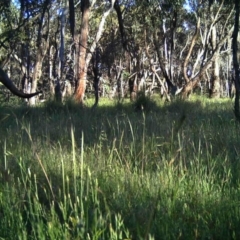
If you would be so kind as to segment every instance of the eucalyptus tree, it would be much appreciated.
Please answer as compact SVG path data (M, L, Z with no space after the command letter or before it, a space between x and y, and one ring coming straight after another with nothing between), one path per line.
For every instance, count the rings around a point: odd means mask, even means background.
M17 60L26 78L26 74L28 74L28 66L25 61L23 57L25 55L24 53L22 57L18 54L18 50L22 47L22 43L27 39L27 35L25 34L24 29L28 27L29 23L28 20L30 15L27 15L25 19L23 18L24 14L23 5L24 0L20 1L20 11L15 2L10 1L2 1L0 4L0 11L1 13L0 18L1 18L0 22L1 26L0 25L1 37L1 45L0 49L1 53L1 63L2 67L7 64L7 68L9 71L13 61L9 60ZM6 74L0 67L0 80L11 92L17 96L24 98L30 98L39 94L40 92L25 93L19 90L15 85L10 78L11 71L7 72L10 74ZM26 55L29 56L27 51Z
M114 4L115 0L107 1L103 2L93 1L91 2L88 0L81 1L81 6L82 18L79 35L76 40L75 38L77 51L76 51L78 63L77 64L77 85L75 93L75 97L77 101L83 103L86 89L86 75L88 67L92 58L92 56L95 50L104 30L104 26L106 21L106 19L113 9ZM90 15L91 11L96 10L99 6L103 11L102 16L100 21L96 32L90 34L94 35L90 48L88 48L89 29L89 25ZM96 97L96 103L98 102ZM98 79L99 77L94 78ZM97 6L93 5L96 4Z
M183 30L183 21L182 16L185 10L183 8L183 0L173 2L171 1L164 1L160 3L154 3L150 10L150 19L152 26L152 41L157 54L159 65L163 76L167 84L168 90L173 95L177 94L179 91L177 87L178 83L178 76L179 66L178 55L180 54L179 47L181 47L181 43L177 40L179 36Z
M65 0L45 0L41 1L38 1L38 5L35 5L31 8L33 12L37 12L37 18L32 20L34 27L32 31L33 32L31 42L32 47L31 50L31 62L33 74L32 75L32 88L34 88L41 78L41 82L47 92L48 92L50 88L50 95L53 95L55 92L55 97L61 101L62 95L63 93L60 85L64 78L65 80L66 52L66 42L69 38L67 20L68 15L67 8L68 2ZM31 106L35 104L35 99L30 101ZM45 73L43 78L42 73Z
M37 84L41 77L42 73L42 69L43 61L46 55L48 49L49 43L49 24L50 18L51 0L41 0L43 1L38 2L37 6L39 9L39 15L37 19L36 31L36 35L35 42L36 40L35 51L35 60L33 64L33 73L31 87L31 92L35 92L37 88ZM30 105L35 105L37 99L33 98L32 97L29 101Z
M136 81L137 77L148 68L152 71L152 75L156 77L165 94L169 93L176 94L182 90L181 94L185 99L202 80L208 69L210 69L210 76L209 80L210 84L211 96L219 96L220 92L220 60L222 52L226 55L229 50L229 40L231 36L232 28L232 5L226 4L224 0L220 1L187 1L187 5L184 5L184 1L137 1L131 2L130 11L125 11L125 17L117 0L115 6L118 16L119 26L123 47L136 61L135 73L129 75L136 77L129 80L134 83L132 89L137 89L140 81ZM161 75L167 84L167 88L161 79ZM157 54L158 64L155 60ZM148 64L145 63L148 58Z
M90 1L88 0L82 0L81 3L81 8L82 16L80 29L78 39L79 37L77 44L77 56L78 60L77 69L77 86L75 94L76 100L82 103L84 99L84 95L86 87L86 55L88 44L89 25L90 5Z
M21 41L14 54L13 55L14 59L19 63L23 75L22 80L22 88L24 92L35 92L38 82L41 77L43 59L45 55L47 47L47 38L48 34L48 30L46 30L47 26L44 14L50 3L50 1L34 1L20 0L19 3L20 6L19 11L19 21L23 26L21 33L22 37ZM29 105L35 105L35 97L29 101ZM41 38L45 33L45 40ZM45 26L43 25L45 21Z
M177 92L176 83L177 72L179 68L177 62L177 53L180 53L179 48L181 44L176 44L178 35L181 30L182 21L181 17L183 10L183 1L146 1L132 1L127 9L123 14L117 0L115 6L118 15L119 29L121 36L123 48L130 56L131 67L129 68L130 74L129 78L130 96L136 95L136 91L140 91L143 83L145 90L151 91L154 87L156 78L158 84L169 99L168 93L171 92L175 94ZM150 80L150 84L146 82ZM164 81L160 78L163 77Z
M114 8L117 14L118 24L123 49L126 55L128 66L120 64L118 67L119 71L117 75L118 83L118 87L121 83L120 81L122 73L124 67L126 68L130 74L129 81L130 99L133 100L136 98L136 94L138 89L138 85L140 74L140 59L141 55L139 46L136 40L136 32L134 29L138 22L138 19L136 22L136 18L138 14L138 4L131 1L129 5L124 1L121 6L118 0L115 0ZM132 73L132 69L133 71L135 73ZM139 40L141 41L141 37ZM116 68L117 70L117 65Z
M97 51L99 55L100 53L99 71L101 74L101 80L99 83L99 92L103 96L109 96L110 98L118 96L118 97L122 98L126 92L125 90L127 83L126 79L128 74L127 70L123 64L126 65L127 60L122 47L121 40L118 29L118 22L116 12L112 9L110 14L106 19L105 27L100 39L97 45ZM91 32L95 33L98 29L99 24L102 19L102 10L98 9L95 15L94 22L91 28ZM92 68L92 71L95 79L94 66L93 61L91 61L91 68L89 68L90 72ZM95 50L93 57L95 58Z
M210 17L211 21L209 25L211 24L209 44L209 51L213 51L216 47L218 43L228 30L233 24L233 9L232 4L222 0L223 1L208 1L208 8L206 16ZM211 69L210 86L210 97L221 97L221 86L223 81L221 78L224 76L220 72L221 68L226 68L226 59L228 55L230 55L231 46L230 41L231 36L229 33L229 38L225 42L216 54L216 56L212 63ZM228 82L228 79L224 80ZM225 26L228 25L228 27Z
M192 91L201 81L204 75L208 69L212 67L213 72L211 84L212 96L218 96L220 91L219 68L219 55L223 45L227 42L231 35L233 30L231 20L232 14L233 12L231 6L224 8L223 7L224 0L222 0L220 4L217 2L213 5L209 5L205 2L200 1L196 1L193 6L191 10L195 16L195 33L194 33L189 47L188 48L186 57L183 66L183 72L185 83L182 93L184 98L188 96ZM189 65L193 66L194 70L189 77L187 74L187 69ZM206 23L206 17L210 14L206 14L207 8L211 13L210 17ZM198 45L198 49L196 52L196 45ZM218 28L219 32L216 32ZM195 57L193 56L195 51ZM210 10L208 7L210 6Z
M11 71L13 65L16 70L17 68L15 63L18 63L23 74L22 83L22 90L24 91L25 80L29 74L29 49L24 43L28 40L30 35L29 31L24 31L29 28L30 23L29 18L30 18L29 14L25 14L24 9L24 0L21 0L19 4L15 1L9 1L1 1L0 8L0 19L0 31L1 31L0 35L1 41L0 40L1 67L7 68L8 74L5 74L1 69L1 76L3 80L6 79L10 84L5 84L7 87L11 86L10 90L11 89L17 89L12 82L10 83ZM32 96L37 94L29 94L28 96L32 95ZM20 91L18 95L20 96ZM32 16L33 18L36 16Z
M38 82L41 77L43 60L46 54L48 47L49 21L50 17L49 11L51 7L51 0L40 0L36 1L32 0L20 0L18 1L11 1L10 7L7 12L11 9L11 14L6 15L4 18L8 25L8 31L4 31L2 38L1 47L5 48L9 57L5 58L6 59L10 57L19 63L24 76L22 77L23 89L28 92L28 93L32 93L36 92ZM34 105L36 100L34 97L29 100L29 105ZM30 87L26 90L25 87L26 85Z
M50 22L54 29L51 29L50 36L48 53L49 55L49 75L51 95L55 94L55 99L61 102L65 94L66 84L71 88L70 82L66 82L66 73L65 69L66 65L66 42L69 38L66 29L66 21L68 14L68 3L66 0L56 1L54 8L50 11L55 15L51 15L53 19ZM63 84L63 89L62 87Z
M92 38L91 45L89 49L89 51L86 58L86 67L88 67L90 63L91 59L92 61L92 65L94 77L94 82L95 98L95 102L94 106L97 106L98 102L99 87L99 83L101 75L101 69L100 71L101 61L100 62L101 55L101 51L99 42L102 36L105 29L105 27L106 21L111 12L113 11L115 0L111 0L101 4L102 6L101 8L97 8L101 11L101 16L97 22L94 24L97 26L96 29L93 34L95 37Z
M126 27L124 19L123 14L128 10L128 6L125 1L122 1L122 6L118 0L116 0L114 5L114 9L117 15L118 27L121 38L121 42L123 51L125 54L127 59L130 59L130 63L131 63L133 56L137 56L133 50L134 43L134 39L132 42L128 36L128 32L126 31ZM122 65L122 56L118 56L120 57L119 62L117 65L115 60L114 69L117 81L117 90L119 99L120 101L122 82L122 77L123 69L127 67ZM133 80L129 79L130 97L131 99L135 98L136 86L135 88L136 84L135 80ZM131 67L129 67L128 71L131 75ZM127 23L132 23L132 18L131 20ZM121 50L118 52L122 52ZM131 30L131 25L130 28Z

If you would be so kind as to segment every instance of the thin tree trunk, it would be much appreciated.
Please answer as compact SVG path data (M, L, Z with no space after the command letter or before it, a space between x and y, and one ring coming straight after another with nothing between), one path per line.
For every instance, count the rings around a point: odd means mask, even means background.
M219 98L220 96L220 76L219 70L220 72L219 59L219 52L216 53L216 57L214 60L212 64L212 73L211 82L210 97L213 98ZM215 49L217 44L217 32L216 25L215 25L212 27L211 38L213 49Z
M65 43L65 17L67 9L66 6L61 9L60 27L61 25L60 32L60 40L59 57L59 63L58 76L61 80L62 78L63 71L64 67L64 59Z
M50 92L50 95L51 97L54 96L54 82L53 73L54 57L53 48L55 47L51 46L49 50L49 79L50 83L49 81L50 89L49 88Z
M122 12L118 0L115 0L114 7L115 10L117 14L119 30L121 35L121 39L123 48L125 52L125 53L129 54L130 60L131 58L130 62L132 62L132 58L138 56L134 56L134 54L130 51L126 33L124 26L124 22ZM138 72L136 72L136 74L134 78L133 77L129 78L129 86L130 96L130 100L133 101L136 99L138 86L137 84Z
M99 83L101 76L100 67L99 69L100 61L100 57L101 57L100 53L100 49L98 48L97 48L93 56L92 61L93 66L94 80L94 84L95 98L95 102L93 106L93 108L97 107L99 100Z
M92 53L94 53L96 49L97 45L97 44L99 41L101 37L104 30L104 27L106 19L113 9L115 0L112 0L112 2L110 8L107 9L104 13L101 19L96 36L90 48L90 52L87 54L86 63L87 68L89 64L92 57Z
M239 4L239 0L235 0L235 16L234 29L232 39L232 45L233 63L234 68L233 77L235 85L236 91L234 106L234 112L237 120L240 122L240 115L239 104L240 86L240 79L239 74L240 74L238 58L237 56L238 52L238 43L237 41L239 29L239 13L240 9Z

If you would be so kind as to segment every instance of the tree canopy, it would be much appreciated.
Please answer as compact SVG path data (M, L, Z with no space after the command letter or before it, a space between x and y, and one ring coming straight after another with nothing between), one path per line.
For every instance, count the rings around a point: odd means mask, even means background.
M86 0L82 1L70 0L5 0L0 2L0 57L1 65L10 75L19 87L26 92L34 92L38 89L42 89L44 93L42 98L48 98L58 94L61 101L67 91L69 95L74 95L77 101L83 102L86 94L93 94L97 97L101 96L122 98L129 97L134 100L139 91L149 95L158 94L168 100L174 95L179 94L186 99L193 91L213 97L230 97L234 91L234 85L232 79L233 62L232 57L231 40L234 23L234 1L217 1L185 0L173 1L139 0L131 1L109 0L104 1L96 0ZM36 99L30 103L35 104ZM239 60L239 52L236 56Z

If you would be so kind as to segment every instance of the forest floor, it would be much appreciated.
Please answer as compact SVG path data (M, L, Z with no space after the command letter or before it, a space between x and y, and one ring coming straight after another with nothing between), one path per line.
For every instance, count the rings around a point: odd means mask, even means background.
M93 239L97 240L142 239L240 239L240 123L236 122L233 111L233 102L228 99L213 100L204 98L194 97L186 101L177 100L167 103L157 100L139 99L135 105L126 101L122 103L101 99L98 107L92 110L93 100L86 100L86 106L81 107L69 101L62 105L52 102L33 108L5 105L0 106L0 239Z

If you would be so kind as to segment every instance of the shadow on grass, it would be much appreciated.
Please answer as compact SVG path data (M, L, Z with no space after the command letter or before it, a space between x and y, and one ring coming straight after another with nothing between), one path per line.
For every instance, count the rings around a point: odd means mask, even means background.
M72 140L71 132L74 132L74 140L78 149L81 145L83 136L84 145L89 148L93 148L99 145L107 150L113 144L117 147L124 145L131 150L135 149L134 152L141 152L142 147L155 148L151 151L156 151L160 150L165 155L171 154L175 155L179 149L184 152L185 158L192 157L193 153L198 154L198 148L201 147L201 153L204 157L210 154L214 158L221 156L223 158L227 156L234 162L239 155L238 148L240 126L235 122L231 102L227 101L218 102L204 99L203 100L187 101L176 100L170 103L164 103L141 98L137 103L113 103L103 104L94 109L87 105L82 107L71 101L61 104L54 102L48 102L43 105L34 108L24 107L6 107L0 109L0 135L2 136L0 140L2 146L5 140L8 145L18 145L20 141L22 145L29 143L29 134L31 137L32 141L41 146L44 143L53 148L59 144L66 150L72 151Z
M111 222L116 225L113 219L119 212L134 239L147 239L149 233L157 239L196 239L222 239L239 238L239 194L237 190L239 186L239 125L235 122L231 102L227 101L216 102L208 100L183 101L177 100L165 104L142 99L137 104L125 103L103 104L94 110L88 106L82 107L71 102L61 105L54 103L48 103L35 108L0 108L0 153L2 157L0 187L4 188L7 182L13 187L20 181L19 189L25 189L26 193L16 191L16 196L22 196L20 203L29 204L35 201L36 190L39 202L43 205L47 212L51 212L52 202L55 202L54 208L60 223L71 229L71 236L75 236L73 229L75 223L69 219L76 219L83 205L87 217L84 221L88 232L93 231L92 226L96 227L100 218L106 217L103 228ZM21 208L20 214L24 214L24 221L28 222L27 230L32 234L34 226L28 214L32 206L28 204ZM40 157L51 183L50 186L36 158L36 154ZM77 205L77 196L84 196L84 201L82 206ZM81 155L84 159L84 176L81 175ZM43 225L48 223L47 217L43 216ZM28 170L37 175L29 177ZM60 206L67 203L64 210Z

